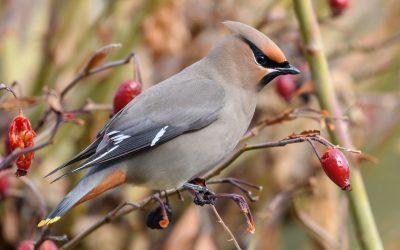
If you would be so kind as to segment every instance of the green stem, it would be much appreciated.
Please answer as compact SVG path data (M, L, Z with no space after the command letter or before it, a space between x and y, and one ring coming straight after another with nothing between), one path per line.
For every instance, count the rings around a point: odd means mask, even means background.
M327 59L323 51L323 45L317 20L313 8L311 0L293 0L296 14L299 23L302 36L305 46L305 51L310 68L318 100L322 109L326 110L331 114L335 116L341 115L341 110L336 98L330 76ZM374 220L374 219L366 192L361 173L359 167L352 167L351 182L353 190L348 193L351 206L352 217L354 218L355 224L361 247L369 250L384 249ZM348 131L347 125L342 121L337 120L335 126L335 130L328 128L331 141L335 144L341 144L352 149L352 143Z

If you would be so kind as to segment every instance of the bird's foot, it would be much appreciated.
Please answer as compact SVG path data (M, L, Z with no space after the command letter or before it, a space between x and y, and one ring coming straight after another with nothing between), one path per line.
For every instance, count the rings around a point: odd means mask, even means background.
M207 181L207 184L214 184L227 183L232 185L237 188L252 202L258 201L259 197L258 196L254 196L252 192L245 188L252 188L259 191L262 191L262 186L256 185L247 181L240 179L229 177L221 179L217 180L215 180Z
M184 184L183 187L187 189L188 191L194 195L194 199L193 201L196 205L203 206L207 204L208 205L214 205L215 203L215 197L214 192L213 192L206 187L204 179L197 178L189 182Z
M255 225L254 220L249 207L244 197L241 195L233 193L216 193L207 188L203 179L198 178L188 183L186 183L182 186L185 188L195 196L194 203L197 205L203 206L207 204L214 205L217 199L222 198L228 198L234 201L239 207L244 215L246 219L247 226L247 232L254 233L255 229ZM256 202L257 198L253 197L250 191L246 190L243 186L246 186L261 190L261 187L255 185L242 180L240 180L233 178L228 178L218 181L214 181L210 184L219 183L230 183L235 186L239 188L251 200Z

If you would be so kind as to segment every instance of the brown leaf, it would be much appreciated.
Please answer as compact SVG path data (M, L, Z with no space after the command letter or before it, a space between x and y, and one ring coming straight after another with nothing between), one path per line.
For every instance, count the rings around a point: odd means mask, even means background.
M123 45L119 44L109 44L97 50L92 56L89 60L84 69L84 72L87 73L101 63L107 56L110 52L117 48L119 48Z
M72 119L70 122L74 123L80 126L81 126L85 125L85 121L84 120L79 118L74 118L76 119Z
M38 104L38 103L43 100L39 97L20 97L22 98L15 99L15 98L4 100L4 101L0 103L0 109L10 110L11 109L18 108L22 108Z
M315 90L314 84L313 84L312 80L309 80L298 89L295 91L294 96L300 96L301 94L308 93L313 93Z
M357 162L357 163L361 163L365 161L372 162L372 163L377 164L379 163L379 159L376 157L375 156L363 153L359 154L354 156Z
M305 130L300 133L296 134L294 133L288 136L288 138L294 139L295 138L307 137L320 135L320 131L318 130Z

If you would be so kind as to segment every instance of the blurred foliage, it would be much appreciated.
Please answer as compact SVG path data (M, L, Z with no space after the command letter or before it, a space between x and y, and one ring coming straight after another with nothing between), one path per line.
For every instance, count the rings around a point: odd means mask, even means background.
M212 45L227 32L219 22L226 20L237 20L257 27L273 39L284 51L290 61L299 66L304 64L298 28L290 1L225 0L221 1L201 0L96 1L0 0L0 82L8 84L16 80L19 84L15 90L19 96L43 96L45 88L63 89L85 64L95 50L109 43L120 43L124 46L109 55L111 60L124 59L132 50L139 54L143 80L145 89L175 73L204 56ZM387 249L400 249L400 203L396 194L399 173L398 162L400 154L400 50L398 45L400 2L393 0L374 0L370 1L352 0L349 9L339 16L332 17L327 1L314 1L319 17L326 51L329 56L334 84L349 120L353 138L358 148L380 159L378 164L369 163L361 165L371 203L384 244ZM217 209L241 245L254 249L327 249L324 238L317 237L308 222L314 222L322 230L342 244L342 249L358 249L351 221L347 218L345 197L342 192L319 171L309 180L319 165L309 145L302 144L247 153L222 174L233 176L264 186L258 202L250 204L258 226L255 235L245 233L246 224L239 210L231 201L218 201ZM159 231L145 228L145 215L151 208L130 214L117 222L103 227L85 239L78 249L233 249L232 243L209 209L191 205L191 196L185 195L185 202L172 198L174 218L168 229ZM42 176L80 150L92 140L109 116L109 112L99 111L79 116L86 121L84 126L69 124L63 126L54 139L55 144L37 152L35 160L28 176L42 194L49 209L54 207L80 176L75 175L51 185ZM18 179L12 178L8 196L0 201L0 249L13 249L21 240L39 237L35 227L38 217L39 204L32 192ZM72 210L54 227L53 234L76 235L123 201L140 199L148 195L151 191L126 185ZM133 65L129 64L106 71L83 80L66 97L65 103L68 109L80 108L88 98L98 103L111 103L114 91L122 80L133 78ZM277 115L290 107L306 106L319 109L314 96L307 103L299 96L286 103L270 86L264 90L260 99L254 122ZM269 127L251 141L258 142L282 139L291 133L309 129L321 129L321 123L300 118L293 121ZM23 110L35 125L47 105L41 101L28 107ZM19 109L1 110L0 135L3 142L10 121ZM229 185L222 184L211 187L222 192L240 192ZM297 188L304 182L311 183L311 188ZM389 38L397 36L397 40L385 44Z

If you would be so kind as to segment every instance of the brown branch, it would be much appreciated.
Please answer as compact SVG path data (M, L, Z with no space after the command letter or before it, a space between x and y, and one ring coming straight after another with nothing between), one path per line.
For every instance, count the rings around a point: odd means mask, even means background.
M112 111L112 105L110 104L96 103L89 99L84 106L78 109L74 110L67 111L64 113L77 113L75 114L84 113L90 113L93 111Z
M223 221L221 217L216 209L214 205L210 205L211 208L218 220L217 222L221 224L224 229L229 235L232 238L227 241L233 241L234 245L235 245L236 249L240 250L243 248L241 248L233 234L229 228Z
M396 33L396 34L381 41L370 45L365 45L349 43L344 47L336 50L334 51L328 56L329 60L333 60L341 57L346 55L350 52L371 53L397 44L400 43L400 33Z
M339 246L340 246L338 241L333 237L322 227L309 217L306 213L299 211L295 208L294 210L296 215L299 220L307 230L311 232L311 234L315 237L317 241L323 245L325 249L340 249Z
M18 99L18 98L15 92L12 88L8 86L3 83L0 83L0 91L2 90L6 90L14 96L14 98ZM4 95L0 97L3 99L3 96L6 96Z
M41 149L49 145L53 144L53 139L59 127L63 121L63 114L49 107L42 116L39 120L35 130L39 130L45 123L48 117L51 113L55 113L57 117L55 125L51 132L50 138L46 141L42 143L36 145L32 147L21 149L17 149L7 156L4 160L0 162L0 170L4 169L21 155ZM113 61L105 63L98 67L94 68L90 70L86 70L77 75L61 92L59 98L61 104L65 96L78 82L84 78L103 71L108 69L129 63L134 55L132 51L125 59ZM94 105L93 103L89 103L83 107L81 111L86 112L91 110L109 108L107 107L100 105ZM16 97L15 92L10 88L3 84L0 85L0 90L5 89L12 93Z
M45 200L42 194L38 189L34 183L28 178L25 176L18 178L20 180L30 189L38 201L39 205L39 209L40 213L39 212L40 218L43 218L47 213L46 205Z
M129 63L132 57L134 57L134 53L132 51L125 59L109 62L85 72L83 72L79 74L61 91L60 96L62 100L69 91L81 80L87 77L105 70L122 65L127 64Z
M241 140L242 142L246 140L259 134L265 127L293 120L298 118L302 118L314 120L318 121L329 120L348 120L348 118L343 116L339 117L325 115L326 111L317 110L310 108L298 108L296 109L291 109L287 110L280 114L272 118L266 119L260 122L250 130L243 136Z
M131 61L132 57L134 57L134 52L132 52L124 59L118 60L105 63L100 66L97 67L90 70L86 71L85 70L80 73L69 83L67 85L61 92L60 95L60 102L62 103L67 93L80 81L85 78L103 71L111 68L127 64ZM40 129L45 123L48 117L52 112L51 108L48 108L39 120L35 129L36 130Z

